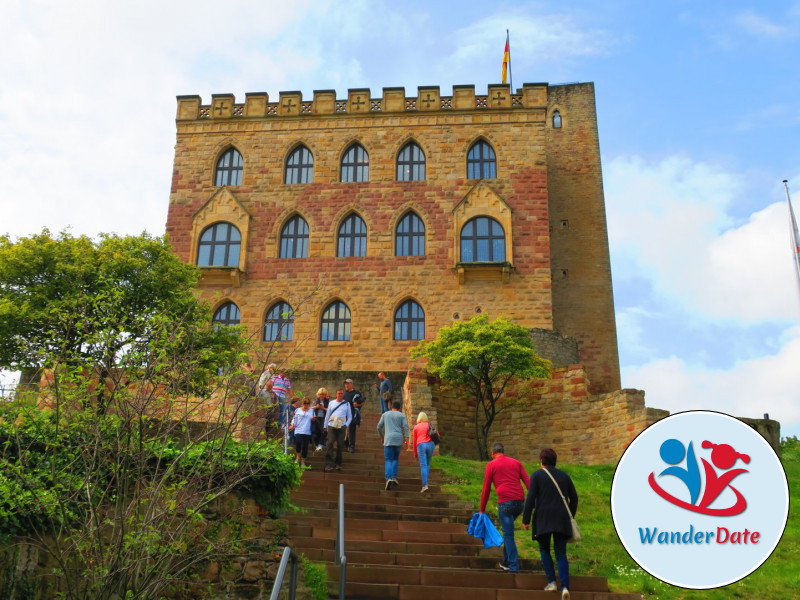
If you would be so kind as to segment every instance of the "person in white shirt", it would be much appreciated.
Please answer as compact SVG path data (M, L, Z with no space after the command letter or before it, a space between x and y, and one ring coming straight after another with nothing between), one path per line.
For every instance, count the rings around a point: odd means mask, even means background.
M325 472L342 469L342 455L349 426L352 420L351 404L344 400L345 393L343 388L338 388L336 392L336 399L329 403L324 426L327 437L327 447ZM334 444L336 448L335 459L333 452Z
M294 433L294 438L296 454L295 463L299 462L300 466L307 466L306 462L308 447L311 440L311 433L312 421L316 418L314 411L310 410L310 399L304 398L301 406L295 412L289 427Z

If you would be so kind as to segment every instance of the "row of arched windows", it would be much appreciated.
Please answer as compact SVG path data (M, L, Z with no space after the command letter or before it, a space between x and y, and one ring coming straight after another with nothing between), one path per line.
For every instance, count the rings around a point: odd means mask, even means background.
M418 302L408 299L395 310L393 340L422 340L425 336L425 314ZM330 303L322 313L320 321L320 341L349 341L351 333L351 311L344 302L338 300ZM283 301L278 301L268 309L264 322L262 340L267 341L292 341L294 336L294 312L291 306ZM229 326L239 325L241 320L240 310L235 303L228 301L216 310L213 317L213 324Z
M488 216L477 216L466 222L460 233L460 262L506 262L506 241L504 229L498 221ZM198 244L197 265L201 267L238 267L241 249L241 233L232 223L216 222L202 231ZM395 232L395 256L424 256L426 252L426 232L424 222L415 212L409 211L398 222ZM367 228L363 219L356 213L350 213L339 226L337 238L337 257L365 257L367 249ZM310 236L308 223L301 215L293 215L281 229L279 258L307 258Z
M426 177L426 157L420 146L414 142L409 142L398 152L396 164L396 181L424 181ZM496 155L490 144L484 140L478 140L469 148L466 166L468 179L496 179ZM354 143L345 152L342 158L340 168L340 181L345 182L369 182L369 154L359 143ZM300 145L289 154L285 164L284 184L304 184L313 182L314 157L306 146ZM235 148L231 147L224 152L217 163L214 181L216 186L241 186L244 163L241 153Z

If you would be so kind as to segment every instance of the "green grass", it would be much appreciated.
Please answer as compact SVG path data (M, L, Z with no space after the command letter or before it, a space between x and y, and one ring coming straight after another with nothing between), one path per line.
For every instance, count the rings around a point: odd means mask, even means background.
M725 600L739 598L766 600L782 600L789 597L800 598L800 509L797 502L790 504L790 514L785 532L777 548L762 566L743 580L717 590L687 590L664 583L646 573L628 556L614 530L610 509L610 489L614 471L614 466L586 466L558 465L572 477L580 498L579 510L577 517L583 538L582 542L568 546L571 574L606 577L611 591L641 593L648 599L671 600ZM434 457L433 468L441 468L444 473L443 489L465 500L473 501L477 510L480 498L485 463L446 456ZM789 439L784 442L782 459L789 484L791 498L800 499L800 440ZM535 559L539 557L538 545L530 539L530 534L518 526L516 534L517 545L522 557ZM496 521L496 498L493 491L487 511ZM529 472L539 464L524 464Z

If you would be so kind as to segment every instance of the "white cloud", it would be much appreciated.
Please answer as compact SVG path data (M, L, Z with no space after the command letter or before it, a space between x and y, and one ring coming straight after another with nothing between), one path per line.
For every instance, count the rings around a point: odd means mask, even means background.
M574 17L563 14L542 15L532 16L522 11L512 12L506 10L484 18L456 31L451 38L459 41L449 60L455 69L468 71L467 66L484 61L487 56L496 57L499 66L505 40L502 34L510 26L510 38L512 74L516 65L521 71L531 65L539 65L539 72L543 64L552 67L551 63L564 64L577 57L607 54L615 42L610 33L597 29L582 28ZM500 72L498 68L496 80L491 83L500 83Z
M765 413L782 423L782 435L800 435L800 373L800 328L795 328L787 332L787 338L779 351L774 354L740 362L728 369L713 369L697 368L676 357L658 359L639 366L630 366L623 369L623 386L646 390L646 402L648 406L676 412L697 409L715 410L741 417L760 418Z
M747 33L757 37L767 38L780 40L789 39L796 37L796 29L790 26L777 24L773 22L766 17L751 10L746 10L735 15L734 20L737 26Z
M752 214L746 222L736 224L730 213L730 206L743 195L743 184L739 177L711 165L696 163L682 157L671 157L651 165L639 158L622 157L611 160L604 168L610 240L615 263L623 266L627 271L615 271L615 276L623 278L634 276L651 281L658 294L712 319L728 318L749 322L776 319L794 320L797 316L798 297L797 284L792 269L788 219L784 202L773 202L782 195L778 186L767 207Z

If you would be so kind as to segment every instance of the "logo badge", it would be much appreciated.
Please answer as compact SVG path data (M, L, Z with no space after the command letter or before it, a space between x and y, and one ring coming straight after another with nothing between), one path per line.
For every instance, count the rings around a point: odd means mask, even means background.
M620 460L612 483L611 506L614 524L624 548L644 570L667 583L686 588L706 589L728 585L750 574L767 559L779 542L787 521L789 505L788 485L780 460L764 438L748 425L728 415L706 411L690 411L673 415L651 425L632 442Z

